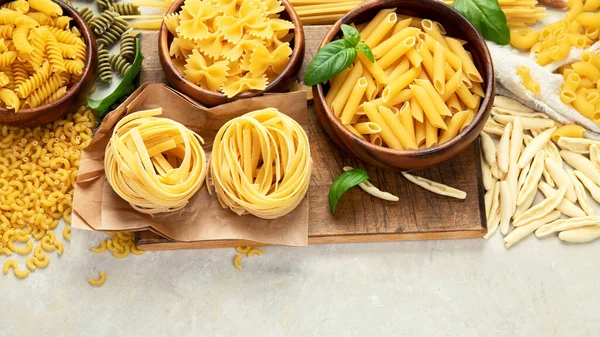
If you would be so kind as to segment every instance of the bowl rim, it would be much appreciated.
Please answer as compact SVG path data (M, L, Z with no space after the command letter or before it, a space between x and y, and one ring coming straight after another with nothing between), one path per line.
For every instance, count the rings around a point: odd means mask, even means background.
M171 34L163 21L159 31L158 43L159 47L159 55L162 61L163 70L166 71L165 67L187 86L204 95L218 99L230 101L258 96L268 92L279 84L288 74L294 67L292 60L297 59L302 51L302 44L304 39L303 26L298 15L288 0L281 0L284 7L284 11L289 15L290 19L294 26L294 43L292 47L292 53L290 56L290 60L280 74L279 74L271 81L267 85L264 90L256 90L243 92L229 98L222 93L210 91L199 86L187 80L175 67L169 52L169 47L168 39ZM165 16L176 12L180 10L185 0L176 0L169 8L165 14Z
M412 150L396 149L375 145L356 136L346 128L325 103L325 97L323 83L320 83L313 87L313 94L319 97L320 104L328 121L346 136L364 146L366 150L394 156L413 157L429 156L437 153L446 151L462 141L465 136L475 131L483 118L487 116L486 112L487 108L492 102L495 89L495 77L491 55L484 39L476 28L458 11L440 1L432 0L375 0L364 3L355 8L342 17L332 26L319 46L320 50L340 32L341 25L347 22L351 22L366 11L379 9L396 8L396 12L401 12L403 8L410 9L410 2L418 2L438 12L444 10L451 16L462 22L460 30L469 30L475 33L475 39L468 42L484 46L484 57L482 61L484 68L479 70L488 74L487 81L484 81L484 96L473 121L463 130L450 140L441 144L428 148ZM347 140L339 139L345 144Z
M90 51L94 49L94 38L91 30L80 15L75 9L60 1L56 0L51 0L63 9L63 15L71 17L73 23L79 30L88 50L84 69L78 81L68 89L66 93L58 99L48 104L39 106L34 108L19 109L18 113L16 111L0 107L0 118L4 115L13 115L17 114L22 116L22 121L28 121L34 119L39 115L48 109L54 108L60 105L74 96L79 94L79 92L88 73L92 71L92 61L93 53ZM12 0L0 0L0 4L4 4L9 2Z

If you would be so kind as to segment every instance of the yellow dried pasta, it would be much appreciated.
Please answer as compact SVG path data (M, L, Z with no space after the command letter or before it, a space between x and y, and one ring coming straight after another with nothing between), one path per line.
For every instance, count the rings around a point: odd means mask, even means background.
M283 71L289 62L292 49L289 42L293 35L289 32L295 28L291 22L278 18L278 13L284 9L279 0L262 1L250 0L240 2L239 8L235 2L200 0L186 0L179 13L168 15L163 19L169 31L174 37L169 47L171 58L185 60L183 75L187 80L210 91L223 93L228 97L232 97L240 93L253 90L264 90L270 81Z

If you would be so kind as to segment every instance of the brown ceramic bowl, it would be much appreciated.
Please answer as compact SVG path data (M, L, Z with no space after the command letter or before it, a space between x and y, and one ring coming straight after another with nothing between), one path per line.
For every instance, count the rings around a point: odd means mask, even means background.
M229 99L221 93L209 91L198 86L184 78L176 69L169 54L169 49L173 36L168 30L165 23L163 23L159 32L159 55L161 64L164 71L169 82L173 87L191 97L202 104L210 107L239 99L254 97L262 95L268 92L284 92L288 90L288 86L296 77L303 63L305 44L303 27L298 16L290 3L286 0L281 0L285 10L280 13L280 18L291 21L294 25L294 37L290 43L293 51L290 57L290 61L284 69L276 78L269 82L266 88L260 91L250 91L241 93ZM185 0L176 0L166 13L174 13L179 11Z
M97 60L97 49L95 39L91 30L78 13L71 7L57 0L52 0L63 8L63 15L73 18L70 25L78 28L86 45L88 51L82 76L76 84L69 87L65 95L49 104L33 108L20 109L16 114L13 110L0 108L0 124L27 126L36 126L52 122L64 116L69 113L73 112L86 103L90 91L94 83ZM8 2L11 0L0 0L0 5Z
M373 18L379 10L386 8L396 8L397 13L411 16L431 19L440 22L447 31L447 35L469 41L465 46L472 54L476 66L484 78L483 87L485 95L481 102L479 111L471 124L450 141L428 149L410 150L397 150L374 145L357 137L346 129L325 103L325 95L328 89L328 85L319 84L313 87L313 93L318 119L327 133L338 146L369 164L386 169L399 170L413 170L434 166L455 156L464 150L477 138L489 116L495 92L493 67L492 60L484 40L474 26L457 11L441 2L430 0L373 0L359 6L337 21L325 37L320 46L321 47L330 42L338 35L341 25L353 23L358 24L365 22Z

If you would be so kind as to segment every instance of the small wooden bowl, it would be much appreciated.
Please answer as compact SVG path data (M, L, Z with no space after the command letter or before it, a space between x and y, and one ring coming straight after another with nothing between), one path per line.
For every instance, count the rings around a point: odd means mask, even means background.
M63 10L63 15L72 17L71 26L76 26L79 30L86 45L88 51L84 69L81 77L77 83L69 87L65 95L47 105L40 106L35 108L21 109L16 113L12 110L0 108L0 124L27 126L36 126L52 122L76 110L81 106L85 105L91 89L94 83L97 60L97 48L95 39L91 30L76 10L62 2L53 0L56 4L60 5ZM0 5L10 2L12 0L0 0Z
M169 82L173 87L191 97L204 105L210 107L240 99L254 97L262 95L268 92L284 92L288 90L288 86L296 77L301 67L303 62L305 46L303 26L292 5L286 0L281 0L285 10L280 13L280 18L291 21L295 26L293 39L290 43L292 46L292 54L288 63L284 69L277 77L270 81L265 89L260 91L250 91L241 93L231 98L227 98L224 94L217 92L213 92L200 87L184 78L175 67L169 54L169 49L173 36L168 30L165 23L163 23L159 32L159 55L161 64L164 71ZM169 9L167 14L178 12L183 4L185 0L176 0Z
M313 93L317 117L324 129L336 144L343 149L371 165L386 169L399 170L412 170L430 167L450 159L464 150L477 138L489 116L495 93L495 83L492 59L483 38L472 24L457 11L441 2L432 0L372 0L359 6L337 21L321 43L320 48L330 42L338 35L341 25L353 23L358 24L365 22L373 18L379 10L387 8L397 8L396 13L435 20L442 24L449 36L455 37L468 41L466 48L472 53L474 62L484 79L482 86L485 92L485 96L482 100L478 113L470 125L451 140L440 145L428 149L410 150L398 150L374 145L357 137L345 128L339 119L325 103L325 87L322 83L313 87Z

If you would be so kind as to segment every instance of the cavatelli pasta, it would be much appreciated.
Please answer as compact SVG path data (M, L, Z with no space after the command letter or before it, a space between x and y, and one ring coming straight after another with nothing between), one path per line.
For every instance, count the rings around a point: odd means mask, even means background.
M137 15L141 14L141 13L138 7L132 3L113 3L110 9L116 12L121 15Z
M125 59L131 62L132 62L135 56L135 46L136 48L135 39L135 35L131 33L128 33L123 35L120 43L120 55Z
M90 25L93 31L97 36L101 36L113 23L118 15L119 14L113 11L107 10L93 20Z
M17 52L13 51L7 51L3 53L0 53L0 67L8 66L12 64L16 58L17 56Z
M24 0L17 0L15 1L11 1L1 6L5 8L6 8L23 13L27 13L28 12L30 7L28 1Z
M57 73L61 73L65 71L64 59L63 59L61 50L58 46L58 42L53 34L47 34L46 41L46 47L45 49L50 65L52 71Z
M109 56L109 61L113 70L125 76L125 75L131 67L131 63L125 59L119 54L113 54Z
M53 93L43 101L41 105L45 105L57 100L65 94L66 94L67 90L67 86L63 86Z
M129 28L127 22L119 17L118 16L107 30L103 32L102 37L97 39L98 44L101 44L105 46L111 46L115 43L120 39L122 34Z
M87 7L83 7L79 9L78 12L83 19L87 24L91 26L91 22L93 21L94 17L94 12L90 9Z
M35 73L30 76L22 83L17 85L15 90L18 96L23 99L27 98L33 91L42 86L45 81L50 77L51 72L49 63L46 61Z
M54 74L47 80L49 81L44 82L42 86L37 89L26 98L25 105L31 108L34 108L41 105L43 101L49 97L55 92L62 86L62 80L58 74Z
M67 73L72 74L81 75L85 66L84 62L80 60L65 60L64 62L65 68Z
M102 44L98 48L98 60L97 75L101 82L110 83L112 80L112 74L108 51Z

